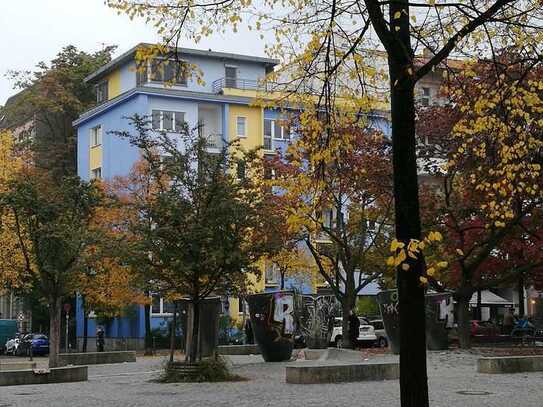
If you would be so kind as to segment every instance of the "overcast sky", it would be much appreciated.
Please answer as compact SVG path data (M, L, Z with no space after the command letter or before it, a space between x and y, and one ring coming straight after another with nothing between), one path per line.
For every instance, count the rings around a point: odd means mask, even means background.
M32 70L38 62L51 60L63 46L73 44L82 50L91 52L99 49L105 44L118 45L117 55L140 42L156 42L158 38L153 29L140 21L130 21L126 16L120 16L104 5L103 0L35 0L13 1L0 0L2 4L0 12L0 106L4 104L7 98L17 92L10 81L4 76L8 70ZM229 34L223 37L217 36L203 41L196 45L188 42L180 45L185 47L206 49L264 56L264 45L255 34L251 34L247 31L241 31L237 34Z

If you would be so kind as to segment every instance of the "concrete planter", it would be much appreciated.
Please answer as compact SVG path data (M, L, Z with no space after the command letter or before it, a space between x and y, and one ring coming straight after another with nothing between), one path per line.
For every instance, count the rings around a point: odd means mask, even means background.
M113 352L99 352L77 353L69 353L59 354L59 366L76 365L84 365L109 364L131 362L136 362L136 351L115 351Z
M323 365L319 366L286 366L286 382L294 384L308 384L331 383L366 381L395 380L399 379L399 363L371 363L365 364L360 363L356 364Z
M498 374L505 374L525 372L539 372L543 371L543 356L512 356L510 357L487 357L478 359L477 370L479 373Z
M438 293L425 295L426 301L426 336L427 348L430 350L444 350L448 349L449 343L447 327L452 325L452 295L449 293ZM377 295L377 299L391 349L396 354L400 354L400 323L399 316L400 311L397 290L386 290L381 292Z
M0 371L0 386L25 385L58 383L88 381L88 366L71 366L69 367L60 367L42 371L32 370L22 370Z
M248 344L244 345L226 345L217 347L218 354L223 355L252 355L261 354L260 350L257 345L253 344Z
M289 360L291 358L294 345L295 319L294 310L295 304L294 297L294 293L290 291L284 291L280 292L255 294L247 297L249 308L251 323L255 338L263 357L266 362L276 362Z
M36 367L36 363L34 362L0 362L0 371L17 370L22 370L35 369Z
M335 297L330 295L322 296L315 296L303 295L299 319L301 332L304 337L306 346L311 349L326 349L329 345L332 335L334 318L338 313L338 303Z

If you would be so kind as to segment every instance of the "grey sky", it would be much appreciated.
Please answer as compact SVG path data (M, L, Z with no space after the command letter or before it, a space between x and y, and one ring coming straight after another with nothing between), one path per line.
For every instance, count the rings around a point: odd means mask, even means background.
M8 97L17 92L10 81L4 76L9 69L22 70L32 70L38 62L51 60L63 46L72 44L83 50L91 52L99 49L105 44L115 44L119 46L117 53L121 53L139 42L156 42L158 38L151 26L147 26L141 21L131 21L124 15L120 16L104 5L103 0L27 0L20 2L1 0L2 6L0 13L0 93L0 105L3 105ZM179 45L188 47L258 55L264 55L264 43L255 35L241 29L240 33L214 37L201 41L198 45L188 42Z

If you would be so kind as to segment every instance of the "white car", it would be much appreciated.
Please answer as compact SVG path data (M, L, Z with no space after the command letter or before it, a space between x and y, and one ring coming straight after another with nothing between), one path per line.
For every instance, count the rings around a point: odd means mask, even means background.
M375 333L374 327L373 327L366 318L359 317L360 322L359 333L357 340L360 343L370 344L374 344L378 339ZM341 347L342 335L342 317L336 317L334 322L334 326L331 339L332 344L337 347Z
M6 342L5 347L5 354L8 355L16 355L16 352L19 346L20 341L20 337L16 337L11 339Z

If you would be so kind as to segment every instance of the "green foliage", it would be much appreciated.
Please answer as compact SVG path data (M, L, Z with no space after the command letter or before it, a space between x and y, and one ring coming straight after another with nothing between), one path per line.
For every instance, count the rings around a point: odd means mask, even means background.
M154 282L153 291L163 293L172 298L188 297L192 303L197 303L211 294L236 295L244 291L248 283L248 273L258 273L254 265L261 254L261 243L253 236L259 224L259 207L261 203L256 189L249 176L239 180L230 165L236 160L231 160L228 152L232 145L227 145L219 152L213 154L208 152L207 140L185 125L185 129L173 139L166 134L153 132L146 118L136 116L131 119L135 129L134 135L123 131L116 134L126 138L142 152L143 160L137 163L129 177L118 182L116 189L121 201L126 203L126 234L131 247L128 261L144 274L145 278ZM237 151L245 160L248 170L255 159L254 152L245 153Z
M18 94L8 100L0 115L3 116L0 127L24 127L23 131L19 136L31 149L36 166L50 171L52 176L59 179L63 176L76 174L76 159L77 141L76 132L71 123L84 111L92 107L95 103L94 86L84 81L87 76L111 60L111 56L116 47L109 46L100 51L93 53L84 52L71 45L63 48L50 63L40 62L34 72L12 71L8 74L15 82L15 86L21 90Z
M357 298L355 311L358 316L370 316L379 315L379 308L376 299L370 296L363 296Z

